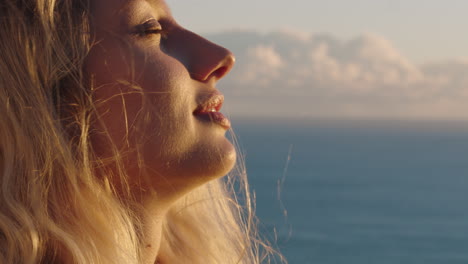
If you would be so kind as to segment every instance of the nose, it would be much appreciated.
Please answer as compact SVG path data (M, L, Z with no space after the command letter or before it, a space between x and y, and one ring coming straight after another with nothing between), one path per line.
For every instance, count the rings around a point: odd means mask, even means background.
M203 82L207 82L213 80L218 80L224 77L233 67L235 63L235 57L233 53L227 49L211 42L200 36L192 32L185 29L181 29L172 40L168 38L169 43L168 44L168 51L170 55L176 57L186 67L190 74L191 78Z

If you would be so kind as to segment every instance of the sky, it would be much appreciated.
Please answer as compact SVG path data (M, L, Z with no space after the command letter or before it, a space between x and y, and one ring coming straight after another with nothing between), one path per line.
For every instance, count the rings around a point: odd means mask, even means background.
M284 28L313 33L324 32L332 34L339 38L348 39L365 32L374 33L382 35L391 40L400 51L414 61L419 63L433 60L448 59L459 57L468 57L468 18L466 14L468 7L468 1L464 0L317 0L209 0L167 0L175 16L184 25L197 32L204 33L211 33L236 28L256 30L266 32Z
M468 19L464 14L468 8L468 0L354 0L350 1L338 0L317 1L313 0L229 0L167 0L176 19L184 26L232 50L238 59L232 72L219 83L219 87L226 96L226 111L230 114L240 116L281 117L395 119L447 119L468 120L468 33Z

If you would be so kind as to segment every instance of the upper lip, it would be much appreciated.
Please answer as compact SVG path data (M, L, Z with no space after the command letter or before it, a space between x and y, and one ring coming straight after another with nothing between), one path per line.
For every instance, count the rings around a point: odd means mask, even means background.
M209 94L201 100L201 103L199 103L198 107L195 109L194 114L208 113L211 112L219 112L223 104L224 100L224 96L219 92L215 92L210 94Z

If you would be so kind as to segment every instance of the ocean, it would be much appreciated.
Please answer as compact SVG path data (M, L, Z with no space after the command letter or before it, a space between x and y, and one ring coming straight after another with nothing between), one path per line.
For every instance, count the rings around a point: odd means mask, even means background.
M262 224L261 229L264 234L271 238L291 264L468 264L468 122L446 121L401 121L317 120L313 121L297 120L237 120L233 118L234 128L245 157L247 169L252 189L256 195L256 210Z

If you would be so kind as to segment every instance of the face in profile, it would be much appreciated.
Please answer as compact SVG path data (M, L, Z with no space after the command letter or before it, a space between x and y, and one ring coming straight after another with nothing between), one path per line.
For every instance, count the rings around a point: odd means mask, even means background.
M85 70L92 84L93 96L97 109L97 115L92 140L97 153L102 156L112 155L108 141L104 135L108 135L114 145L123 156L125 166L130 178L130 185L145 189L149 187L160 193L168 196L180 194L213 178L225 175L235 163L235 149L225 137L226 130L230 127L229 121L219 112L224 98L216 87L217 81L227 74L234 64L234 58L231 52L210 42L178 25L172 16L165 2L160 0L94 0L92 8L92 26L95 42L86 63Z

